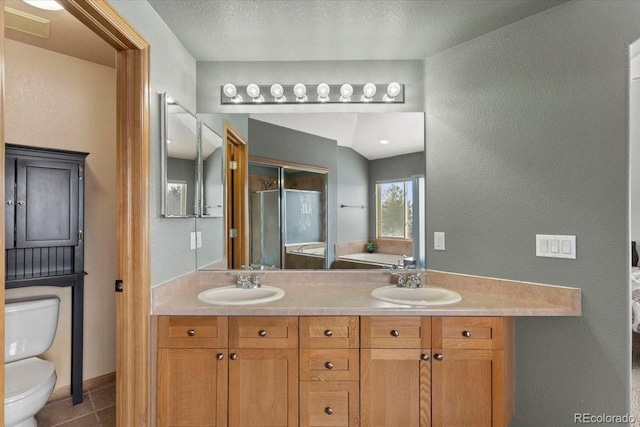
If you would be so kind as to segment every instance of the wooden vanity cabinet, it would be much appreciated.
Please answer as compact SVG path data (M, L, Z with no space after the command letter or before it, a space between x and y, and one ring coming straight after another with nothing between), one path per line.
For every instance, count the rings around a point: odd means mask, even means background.
M159 316L157 320L157 337L158 343L156 381L156 427L165 427L200 426L207 427L220 427L227 426L227 386L228 382L227 335L227 318L210 316Z
M361 317L361 375L360 379L361 401L361 423L362 427L384 426L427 427L431 425L431 356L430 352L431 334L431 317Z
M433 317L432 322L432 421L433 427L446 426L486 426L501 427L508 426L514 414L513 387L513 318L491 317Z
M293 427L298 425L298 317L230 317L229 325L229 427L257 426L266 427L286 426Z
M342 427L354 427L359 426L359 333L359 318L355 316L320 316L316 317L300 317L300 427L321 427L325 426Z

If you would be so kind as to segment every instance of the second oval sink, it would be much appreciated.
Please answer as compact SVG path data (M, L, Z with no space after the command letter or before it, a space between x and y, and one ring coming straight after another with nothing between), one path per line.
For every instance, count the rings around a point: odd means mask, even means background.
M214 288L201 292L198 296L198 300L205 303L223 305L244 305L262 303L274 301L283 297L285 293L282 289L270 286L264 286L257 288L239 288L235 286L226 286L222 287Z
M454 291L442 288L434 287L410 288L404 288L393 286L386 286L374 289L371 293L371 297L384 301L399 304L424 306L433 305L450 304L458 302L462 300L461 295Z

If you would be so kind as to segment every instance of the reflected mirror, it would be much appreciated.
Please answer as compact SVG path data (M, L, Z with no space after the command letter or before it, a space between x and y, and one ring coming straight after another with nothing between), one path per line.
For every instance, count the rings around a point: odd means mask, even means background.
M162 188L163 188L161 205L162 214L166 217L191 217L197 215L198 143L198 122L195 116L189 112L173 98L165 93L161 95L161 132Z
M424 113L296 113L286 114L269 113L265 114L204 114L199 116L214 128L221 128L225 119L247 139L250 159L249 178L260 177L248 191L248 206L265 206L250 211L249 256L251 264L275 265L281 268L388 268L394 264L424 268L424 218L425 168ZM298 197L294 215L289 216L296 224L287 224L284 202L287 198L294 200L287 192L285 171L301 171L307 174L318 173L323 177L323 191L317 188L318 198ZM316 224L321 224L316 236L307 235L301 240L287 239L286 229L306 225L312 230ZM269 217L262 215L268 204L276 214ZM321 169L317 171L304 170L309 167ZM287 263L287 256L296 261Z
M217 269L226 267L225 228L224 206L225 194L224 184L225 180L225 158L222 138L207 125L200 121L200 158L201 170L199 182L200 194L199 200L200 214L196 222L196 233L201 243L197 249L196 259L198 269Z

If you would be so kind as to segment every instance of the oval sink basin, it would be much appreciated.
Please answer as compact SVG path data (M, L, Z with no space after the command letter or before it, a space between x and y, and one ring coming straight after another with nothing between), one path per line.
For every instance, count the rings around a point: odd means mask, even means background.
M202 302L210 304L227 305L244 305L262 303L274 301L283 297L285 293L282 289L270 286L263 286L259 288L253 288L247 289L234 286L225 286L207 290L200 293L197 298Z
M371 297L384 301L398 304L420 306L436 305L457 303L462 300L461 295L454 291L442 288L434 287L412 288L401 288L393 286L386 286L374 289L371 293Z

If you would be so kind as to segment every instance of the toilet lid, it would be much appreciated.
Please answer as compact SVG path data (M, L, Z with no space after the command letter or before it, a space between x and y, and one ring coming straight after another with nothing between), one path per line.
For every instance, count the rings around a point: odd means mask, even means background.
M54 363L43 360L36 357L30 358L5 364L5 394L4 403L7 404L19 399L23 399L41 388L45 382L55 375Z

